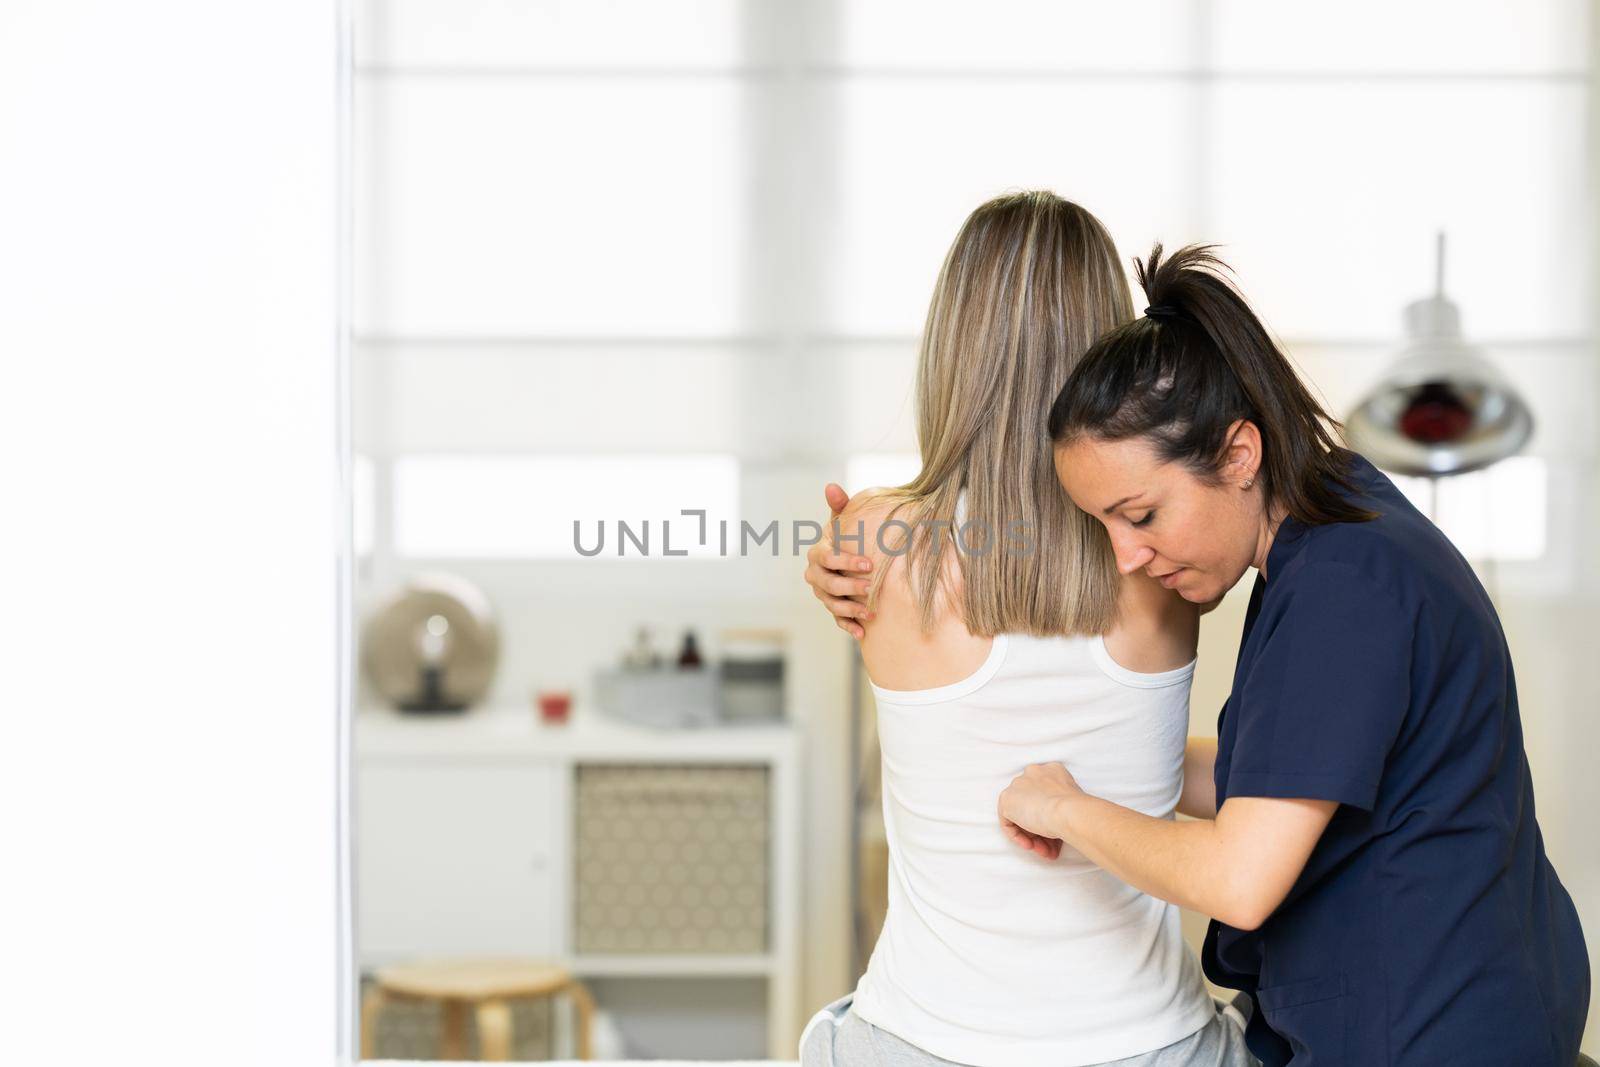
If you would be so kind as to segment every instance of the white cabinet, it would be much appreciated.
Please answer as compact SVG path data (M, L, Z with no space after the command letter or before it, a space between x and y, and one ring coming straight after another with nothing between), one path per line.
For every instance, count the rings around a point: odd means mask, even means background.
M467 955L540 957L561 960L583 978L621 977L669 982L688 977L737 977L763 981L767 992L767 1035L772 1059L791 1059L799 1031L799 843L802 839L798 736L788 725L656 730L582 718L566 726L543 724L526 710L483 709L456 716L412 716L373 710L356 715L355 839L357 959L363 970L406 959ZM721 904L760 909L765 950L699 951L686 950L579 952L575 927L581 842L574 840L575 788L584 768L620 765L709 768L713 778L755 770L764 781L757 825L739 828L768 858L758 886L737 884L726 875L715 878L707 897L727 897ZM638 847L628 836L649 826L641 819L637 827L621 826L617 847Z
M366 961L433 955L557 955L560 950L560 932L556 923L557 873L554 857L554 806L560 803L555 766L529 761L496 762L433 759L358 763L356 860L357 882L357 939Z

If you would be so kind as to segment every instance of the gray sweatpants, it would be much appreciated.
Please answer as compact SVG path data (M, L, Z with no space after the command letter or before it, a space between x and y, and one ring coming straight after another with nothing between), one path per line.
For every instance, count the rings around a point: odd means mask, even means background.
M869 1023L850 1010L853 992L819 1011L807 1025L800 1039L799 1056L800 1067L960 1067ZM1246 1049L1242 1021L1236 1009L1217 1003L1218 1014L1196 1032L1160 1049L1102 1064L1095 1067L1260 1067L1259 1061Z

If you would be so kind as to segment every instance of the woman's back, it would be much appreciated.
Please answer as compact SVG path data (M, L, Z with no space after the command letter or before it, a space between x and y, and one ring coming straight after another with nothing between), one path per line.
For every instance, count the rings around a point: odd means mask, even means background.
M1198 1030L1215 1014L1196 960L1181 938L1177 908L1136 891L1068 849L1051 862L1008 841L996 814L997 796L1029 762L1067 762L1085 788L1151 815L1170 817L1181 793L1192 663L1150 675L1119 667L1101 638L1000 634L987 643L944 614L931 635L919 633L904 581L890 572L863 650L876 697L883 766L883 809L889 849L889 906L885 924L853 1005L860 1017L941 1057L974 1065L1097 1063L1159 1048ZM943 683L910 690L879 687L885 675L913 679L918 673ZM922 654L927 650L969 672L955 681Z

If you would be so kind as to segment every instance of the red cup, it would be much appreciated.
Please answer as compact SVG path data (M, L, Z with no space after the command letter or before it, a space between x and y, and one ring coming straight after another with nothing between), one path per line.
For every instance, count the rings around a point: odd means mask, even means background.
M537 694L537 703L542 721L551 724L561 724L569 721L572 699L571 691L544 691Z

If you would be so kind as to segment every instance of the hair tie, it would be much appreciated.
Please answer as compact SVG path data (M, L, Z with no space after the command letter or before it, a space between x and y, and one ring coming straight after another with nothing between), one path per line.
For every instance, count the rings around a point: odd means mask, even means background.
M1151 305L1144 309L1144 315L1152 319L1171 318L1177 318L1181 313L1179 308L1165 304Z

